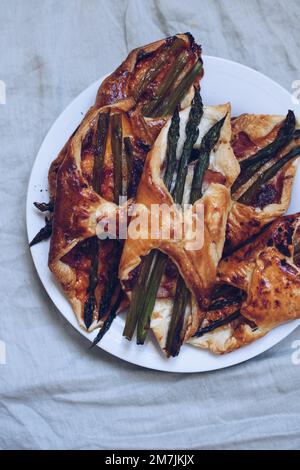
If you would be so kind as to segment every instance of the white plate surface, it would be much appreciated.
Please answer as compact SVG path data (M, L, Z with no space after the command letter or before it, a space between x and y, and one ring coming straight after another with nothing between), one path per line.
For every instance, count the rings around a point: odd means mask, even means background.
M300 106L293 104L291 94L269 78L256 71L238 63L211 56L204 56L205 75L201 85L203 102L210 105L232 102L232 116L244 113L286 114L288 109L293 109L300 117ZM197 349L188 345L183 345L179 357L166 359L155 345L149 340L145 346L137 346L134 341L129 342L122 337L124 322L123 314L115 320L112 326L99 345L104 350L122 359L141 366L164 371L181 372L199 372L219 369L243 362L265 351L283 339L297 327L300 321L294 321L276 328L266 336L247 346L223 356L216 356L206 351ZM27 228L29 241L43 225L43 218L33 205L33 201L47 201L47 175L49 166L71 134L81 121L88 108L94 103L97 90L103 78L82 92L62 113L54 123L43 142L33 166L28 187L27 202ZM97 333L86 334L78 325L72 310L62 291L47 266L49 242L42 242L31 249L33 260L42 283L53 302L66 319L83 335L91 341ZM300 211L300 201L295 197L300 190L300 172L298 170L294 185L289 213Z

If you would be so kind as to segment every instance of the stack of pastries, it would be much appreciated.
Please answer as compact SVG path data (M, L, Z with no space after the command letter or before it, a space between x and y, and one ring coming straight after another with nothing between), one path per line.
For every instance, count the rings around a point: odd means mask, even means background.
M124 337L143 345L148 335L155 339L166 356L178 356L183 342L218 353L230 352L259 338L281 323L300 317L300 214L283 216L288 207L300 149L300 124L291 110L286 116L245 114L232 118L230 103L211 106L202 102L199 86L204 72L200 48L190 33L176 35L133 50L122 64L101 84L94 104L51 165L49 171L50 204L35 203L37 208L48 213L46 224L32 241L31 246L50 236L49 267L67 296L81 327L88 331L99 330L94 343L98 343L110 327L117 314L125 310ZM170 208L174 213L169 232L165 231L167 219L151 211L154 206ZM121 236L120 229L109 237L108 220L117 220L117 227L126 225L126 236ZM155 237L150 223L139 227L141 212L145 219L156 223L157 231ZM182 228L180 237L175 237L175 221Z

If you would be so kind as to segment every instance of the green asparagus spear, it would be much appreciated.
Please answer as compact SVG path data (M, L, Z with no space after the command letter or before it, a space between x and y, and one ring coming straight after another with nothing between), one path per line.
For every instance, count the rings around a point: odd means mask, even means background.
M163 179L166 186L168 190L170 190L175 171L176 171L176 154L177 146L179 138L179 133L180 119L178 109L176 109L172 118L171 123L168 134L167 140L166 163L166 167Z
M180 160L177 175L176 183L172 194L175 202L181 204L183 196L188 166L188 162L193 148L199 134L198 127L203 114L203 105L200 94L197 90L194 98L189 117L186 127L186 140L185 140Z
M111 119L112 123L111 140L112 151L114 158L114 202L119 205L119 197L122 193L122 117L120 113L113 114Z
M168 355L174 357L178 355L184 336L183 332L185 314L187 305L190 301L190 291L186 286L184 280L180 275L177 282L170 323L167 336L166 345L166 350Z
M93 181L92 185L94 190L100 195L101 182L103 166L105 149L108 130L110 117L109 111L104 113L100 113L99 115L97 127L97 151L95 159L94 157L93 177Z
M144 105L142 111L145 116L152 116L159 105L165 97L167 93L170 93L170 90L180 75L187 63L189 58L187 51L180 52L180 54L158 87L156 91L156 95L151 101Z
M148 116L154 118L159 117L163 117L168 115L172 115L182 99L184 95L192 85L197 77L200 73L202 68L202 63L198 60L193 67L185 76L181 81L177 87L173 92L168 94L158 107L155 110L151 116Z
M193 178L190 199L190 203L193 204L198 199L202 197L202 187L204 175L208 168L209 164L209 157L211 152L219 140L222 127L225 121L227 115L226 115L212 126L203 138L200 146L199 151L197 162L195 168Z
M133 158L133 152L132 145L131 141L129 137L125 137L124 140L124 147L126 160L126 164L127 184L127 194L128 192L128 188L130 187L131 183L132 170Z
M111 116L111 146L114 159L114 201L117 205L119 202L119 196L123 195L122 178L123 154L122 149L122 117L120 113L116 113ZM118 267L120 255L120 247L118 242L114 240L114 252L115 262L110 268L108 275L107 281L104 287L98 312L98 320L102 319L110 305L111 299L119 282L118 279Z
M145 91L148 86L156 77L160 71L162 66L164 65L170 56L170 55L175 54L182 48L184 47L184 42L181 38L175 37L174 41L170 46L165 48L158 56L155 61L147 71L137 87L135 94L135 99L138 100L142 95Z
M285 119L283 123L278 132L276 139L265 147L257 152L256 154L242 161L241 164L242 168L246 168L250 166L258 161L267 157L273 157L274 153L281 149L283 146L287 145L293 137L295 129L296 120L295 115L293 111L289 110Z
M154 252L154 256L150 275L149 275L146 287L142 301L142 307L138 318L137 331L137 344L144 344L149 328L150 323L151 315L153 311L156 300L157 294L165 269L168 260L168 256L161 252L157 251Z
M300 147L296 147L278 160L269 168L263 172L251 186L239 197L238 202L245 204L250 204L253 200L257 192L262 186L264 184L275 176L280 169L287 163L300 155Z
M151 267L153 261L155 256L155 252L151 251L144 260L141 261L141 268L137 280L136 284L133 289L132 294L130 305L127 315L123 335L126 339L131 340L135 330L138 318L140 308L142 300L144 295L144 291L146 283Z
M240 162L241 172L240 174L234 183L231 190L232 194L235 194L240 188L244 184L267 162L271 159L294 138L294 134L296 121L294 112L289 110L284 122L282 126L279 130L276 139L265 147L252 156Z
M98 281L98 261L100 245L100 241L96 236L90 240L91 269L90 267L89 277L88 297L84 305L84 323L88 329L92 323L94 312L96 306L95 291ZM109 121L109 112L99 114L97 129L97 152L94 159L93 176L93 188L99 195L101 190L101 181L104 157Z

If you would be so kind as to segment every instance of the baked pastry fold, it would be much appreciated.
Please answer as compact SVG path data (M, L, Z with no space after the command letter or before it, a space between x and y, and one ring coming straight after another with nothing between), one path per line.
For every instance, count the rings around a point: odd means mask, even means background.
M283 323L300 317L300 265L299 261L300 221L300 213L293 215L282 217L277 220L252 242L247 244L228 257L222 260L218 269L218 283L233 286L244 293L245 299L239 304L233 306L230 311L225 309L217 314L223 315L225 320L232 319L225 324L206 333L190 338L189 343L195 346L208 349L215 353L223 353L232 351L253 341L267 334L270 330ZM231 315L235 311L238 315Z
M190 336L198 327L198 306L204 306L216 279L217 266L222 254L225 237L225 229L231 202L230 187L239 172L239 166L230 145L231 134L230 115L230 104L216 106L204 106L195 148L199 147L205 133L217 122L224 118L224 122L218 142L209 154L209 167L205 174L203 185L203 196L192 205L187 207L174 205L174 199L164 183L163 174L167 149L167 140L171 119L165 124L147 157L136 198L136 204L141 205L146 219L151 221L153 205L175 207L176 219L180 224L189 219L192 227L196 217L200 217L202 234L201 246L193 249L191 244L199 236L199 232L181 229L183 236L179 239L163 236L166 220L163 216L157 222L159 229L157 238L151 237L151 223L141 229L139 238L132 238L130 234L131 225L136 223L137 213L133 216L129 225L128 237L125 243L120 263L119 276L124 289L130 299L138 275L140 262L153 250L157 250L167 255L171 262L164 275L151 318L151 328L162 349L164 349L174 301L174 286L179 273L191 293L191 303L187 308L187 324L186 337ZM177 151L177 159L182 151L185 135L185 128L191 108L190 106L180 112L180 133ZM195 161L189 164L183 199L183 203L188 202ZM169 274L172 269L175 275Z
M94 103L51 165L48 174L50 203L34 203L42 211L51 212L45 226L32 241L30 246L52 235L49 254L49 267L69 300L81 327L89 332L103 325L93 343L99 342L118 312L129 306L123 335L130 340L136 328L138 344L143 344L150 330L166 356L176 356L184 342L218 353L230 352L265 335L276 326L300 316L300 213L291 216L281 217L288 208L300 147L300 124L291 110L286 116L245 114L231 119L230 103L217 106L203 106L199 91L199 82L203 75L201 48L187 32L134 49L126 59L100 86ZM173 164L169 166L170 129L175 136L177 117L179 124ZM110 220L117 230L105 240ZM124 243L119 227L127 228L127 237ZM169 182L166 176L171 167L174 171ZM142 287L141 295L135 296L136 286ZM136 308L137 298L143 307Z
M171 37L134 50L115 72L100 85L95 105L90 108L79 127L75 131L52 164L49 171L49 188L54 207L49 258L49 267L61 285L72 306L80 325L90 331L101 325L107 316L120 290L118 278L118 267L123 245L117 240L97 240L96 233L99 222L104 219L125 217L131 199L119 207L119 196L134 198L146 156L158 134L175 107L186 107L191 101L194 83L199 88L199 80L203 74L201 50L189 33ZM168 89L172 92L169 100Z
M195 43L194 37L189 33L172 36L137 48L130 52L128 56L117 69L102 82L98 90L95 103L83 119L88 119L89 114L93 113L94 109L113 105L124 100L130 100L131 104L129 108L133 127L138 128L139 136L141 143L150 145L157 136L164 122L158 110L154 107L153 102L157 101L160 92L164 99L162 85L167 81L171 91L176 91L185 77L185 87L181 86L181 96L177 95L178 101L184 98L186 91L193 83L197 86L203 75L203 69L201 55L201 47ZM57 173L59 168L66 155L70 141L78 129L77 128L73 134L50 166L48 177L50 197L55 200ZM145 119L151 112L156 115L154 119ZM197 71L193 68L198 65Z
M290 111L287 118L277 115L264 115L244 114L232 120L232 147L236 156L241 164L241 176L243 172L243 162L257 154L270 145L274 145L281 129L285 126L287 136L290 131L290 138L281 139L286 142L279 146L278 151L270 152L271 157L255 174L242 184L234 183L232 196L233 200L226 231L225 254L228 254L257 234L267 225L278 217L284 214L288 208L290 200L292 187L297 167L297 159L287 162L267 183L263 184L252 199L246 204L239 200L241 196L258 177L286 154L300 145L300 141L292 129L299 129L300 123L295 121L294 114Z

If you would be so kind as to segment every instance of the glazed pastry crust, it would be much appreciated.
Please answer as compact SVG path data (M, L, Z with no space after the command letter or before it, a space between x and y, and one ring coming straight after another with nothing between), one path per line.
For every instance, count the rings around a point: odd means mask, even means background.
M237 247L261 231L263 227L285 213L289 205L294 176L296 172L298 158L284 166L282 170L269 182L273 183L281 179L280 199L278 202L265 205L263 208L242 204L234 200L232 202L232 207L228 218L228 222L226 232L226 253L230 252ZM244 133L250 139L251 144L247 150L247 146L242 150L243 157L250 156L273 141L277 134L280 125L284 118L283 116L271 115L260 115L244 114L232 121L232 141L233 143L240 133ZM279 155L283 155L299 144L299 140L293 142L282 150ZM271 165L266 164L262 169L263 170Z
M240 307L241 316L232 322L198 338L194 337L189 342L195 346L205 348L217 353L229 352L242 346L248 344L261 337L277 326L288 321L300 318L300 269L294 262L294 247L293 242L300 225L300 213L290 216L282 217L276 221L252 243L248 244L220 263L218 271L218 282L233 285L247 292L247 297Z
M151 125L144 128L142 133L143 120L141 117L141 109L145 101L138 98L135 93L144 71L143 67L138 67L139 57L149 54L157 52L169 42L173 40L175 36L169 38L163 39L141 47L134 49L117 69L102 82L98 90L96 100L94 105L89 111L85 117L88 121L89 113L93 113L97 109L102 108L128 99L132 100L132 106L135 110L131 117L132 122L138 126L144 142L153 141L158 134L164 122L152 120ZM48 179L50 196L54 201L56 193L56 182L58 170L66 155L70 140L69 140L49 167ZM186 50L190 51L190 64L194 61L201 60L201 48L194 41L193 37L188 33L186 34L177 34L176 37L181 39L185 45ZM201 80L203 73L203 68L197 80ZM77 131L76 129L70 139L72 138Z
M264 336L267 332L258 328L254 330L246 323L238 319L211 332L207 333L201 337L192 337L188 340L188 344L202 349L206 349L216 354L222 354L231 352L256 340Z
M82 309L82 303L77 296L79 280L77 276L76 268L62 261L63 257L73 249L79 242L96 235L97 224L102 218L112 216L119 210L115 204L106 200L98 195L87 182L81 172L81 151L82 141L90 128L94 126L102 109L93 109L84 120L74 136L68 142L66 154L57 174L56 201L53 222L53 230L50 244L49 259L49 267L60 283L73 308L80 325L84 328ZM94 323L93 328L97 326Z
M147 93L136 96L137 85L150 65L144 63L141 57L148 56L151 52L159 54L162 48L171 44L176 40L181 39L180 50L185 52L188 58L185 67L189 70L197 61L201 62L201 49L189 33L168 38L134 50L114 73L109 76L101 85L98 91L95 105L90 108L80 125L74 132L50 167L48 177L51 200L55 201L52 234L49 256L49 267L61 285L73 308L80 325L85 329L84 318L84 307L88 289L89 256L80 252L82 265L78 267L75 262L70 264L64 257L68 255L83 242L96 235L97 223L104 219L126 217L131 200L122 206L118 206L112 202L114 193L113 154L108 135L104 158L103 179L101 186L101 197L93 190L90 167L93 166L93 158L83 162L82 152L83 144L91 133L95 136L99 115L104 112L121 113L123 138L129 137L133 147L133 158L141 168L146 155L168 117L148 118L143 117L142 108L149 99ZM182 101L188 105L192 97L193 85ZM88 331L98 327L102 322L94 319ZM201 69L195 80L195 86L199 87L199 80L203 73ZM170 55L168 61L175 60L175 56ZM163 73L167 73L169 69L162 67ZM84 173L87 167L90 178ZM101 265L105 269L104 264L109 265L109 260ZM155 55L148 60L157 60ZM114 253L107 255L114 258ZM186 73L186 69L181 73Z
M222 254L225 237L225 230L230 204L230 185L239 173L239 166L230 147L231 130L230 119L230 104L205 108L204 119L213 117L213 121L207 124L204 134L211 125L228 113L221 132L219 141L210 157L210 170L221 172L224 179L224 184L213 182L208 185L202 198L193 205L187 213L185 209L177 209L178 220L192 220L197 211L197 207L203 206L204 210L203 237L203 246L199 249L189 249L191 240L186 234L179 240L160 237L155 239L151 238L150 225L141 230L139 239L130 238L130 233L125 243L120 263L119 276L124 286L130 278L130 273L141 263L141 258L147 255L151 250L156 249L166 253L177 267L192 295L192 317L189 321L188 336L196 329L198 320L197 305L204 305L209 295L216 278L217 266ZM143 204L143 211L149 214L152 204L165 204L171 207L175 202L163 182L161 171L166 152L167 136L170 123L169 121L162 130L147 158L138 191L136 200L136 204ZM169 316L167 307L163 314L162 311L167 301L158 301L155 306L151 322L151 327L161 346L164 347ZM163 231L164 223L162 219L159 220L160 236ZM188 116L189 109L180 112L181 122L183 119L183 115ZM135 223L133 217L129 226L129 233L131 224ZM203 136L199 135L199 143ZM129 297L132 293L127 290Z

